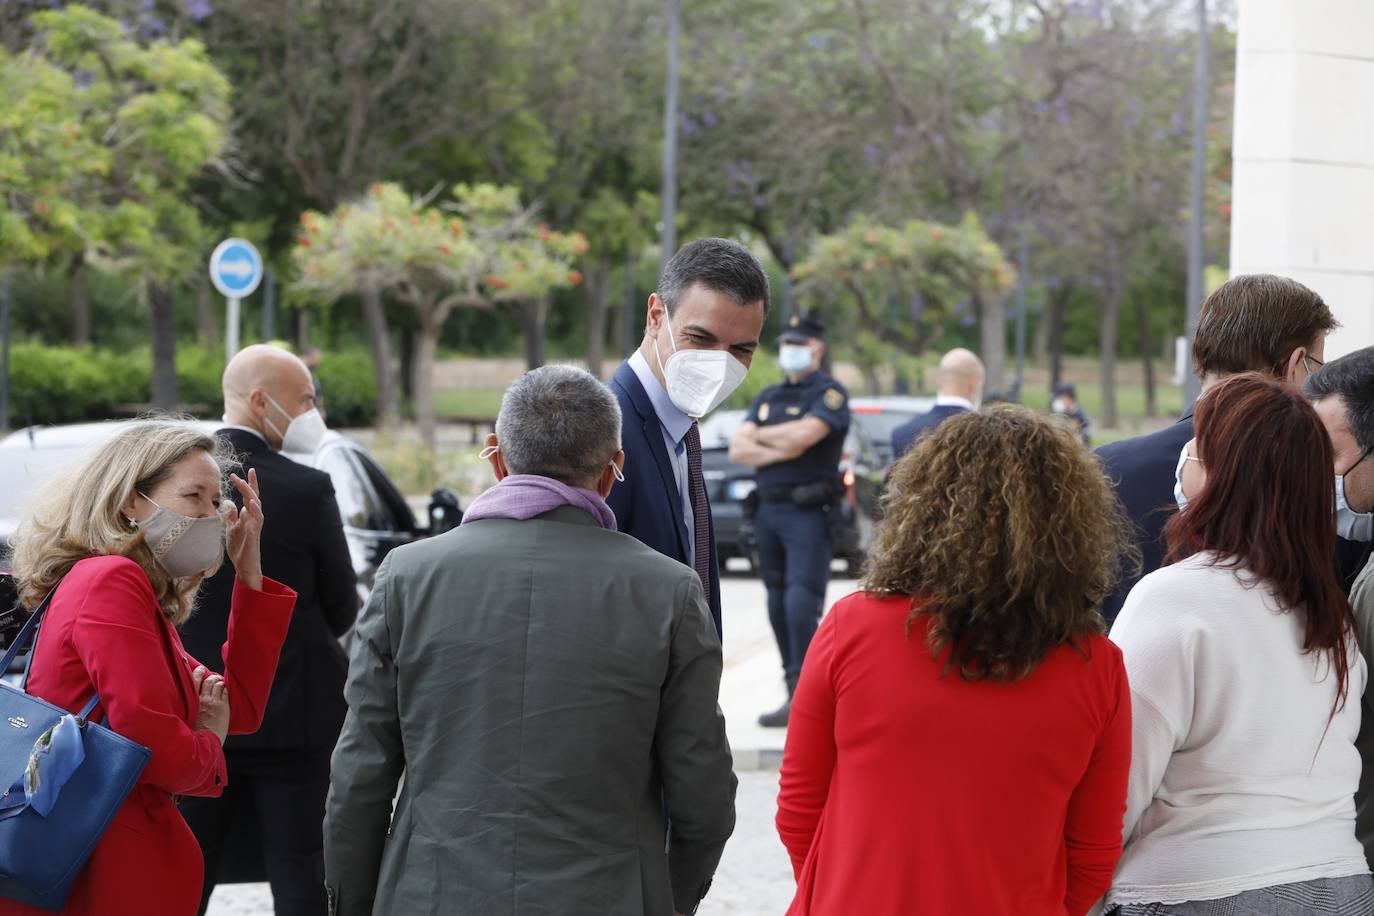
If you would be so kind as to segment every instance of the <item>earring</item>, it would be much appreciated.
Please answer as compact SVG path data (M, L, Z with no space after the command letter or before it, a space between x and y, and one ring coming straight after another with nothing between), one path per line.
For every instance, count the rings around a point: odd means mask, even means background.
M128 516L124 516L130 528L137 530L139 526L138 521L132 517Z

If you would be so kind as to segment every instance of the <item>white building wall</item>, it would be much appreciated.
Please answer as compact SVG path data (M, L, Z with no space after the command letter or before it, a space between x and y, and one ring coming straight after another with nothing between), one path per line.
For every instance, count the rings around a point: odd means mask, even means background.
M1321 294L1343 325L1327 342L1328 359L1374 343L1374 0L1241 0L1235 110L1231 274L1270 272L1293 277Z

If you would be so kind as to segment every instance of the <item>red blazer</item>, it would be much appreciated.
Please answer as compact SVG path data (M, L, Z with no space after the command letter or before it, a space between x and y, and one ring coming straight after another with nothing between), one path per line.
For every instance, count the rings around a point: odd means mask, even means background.
M841 600L824 619L810 648L791 709L776 826L792 860L799 886L789 914L889 916L1081 916L1108 888L1120 854L1130 758L1130 695L1120 651L1103 636L1086 639L1087 655L1068 645L1055 649L1027 679L1010 683L965 681L932 658L926 641L929 618L918 618L904 636L909 597L882 599L858 593Z
M174 803L177 795L219 796L228 780L223 749L213 733L192 727L200 707L191 672L200 664L185 653L176 630L159 608L148 578L137 564L123 557L105 556L79 561L56 591L43 622L28 684L29 693L75 713L98 691L106 726L151 750L150 761L78 878L63 913L85 916L194 916L202 894L203 859L198 845ZM260 725L296 593L266 578L260 593L236 583L228 639L223 650L231 712L230 733L250 733ZM42 911L0 899L1 916L39 916Z

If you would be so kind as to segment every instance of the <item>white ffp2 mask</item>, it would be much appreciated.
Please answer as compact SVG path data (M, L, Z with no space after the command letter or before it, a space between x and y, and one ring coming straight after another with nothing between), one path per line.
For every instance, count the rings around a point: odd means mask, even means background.
M284 432L269 418L263 417L271 427L274 433L281 437L281 451L295 454L310 455L314 453L321 443L327 431L327 427L322 416L317 408L312 408L301 414L293 417L268 394L267 400L282 414L288 418L287 428Z
M655 340L655 353L664 374L666 391L673 403L689 417L699 419L719 406L740 386L747 374L747 368L727 352L717 350L677 349L669 316L665 309L664 318L674 352L665 363Z

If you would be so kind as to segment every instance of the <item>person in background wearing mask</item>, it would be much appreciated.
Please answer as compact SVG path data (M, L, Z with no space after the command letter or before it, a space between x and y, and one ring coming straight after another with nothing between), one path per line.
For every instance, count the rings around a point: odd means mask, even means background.
M34 652L27 692L76 714L97 694L100 701L92 718L151 751L149 762L84 866L62 911L70 916L192 916L202 893L202 856L177 807L175 797L218 795L231 780L222 746L227 736L254 731L262 720L280 650L291 619L295 593L263 574L260 536L265 516L255 473L228 478L243 503L241 511L224 498L223 452L216 440L184 422L146 421L129 425L76 469L55 479L20 524L14 540L13 570L21 603L33 610L52 592ZM175 628L191 615L204 577L220 569L228 547L224 578L230 584L233 628L203 659L225 675L212 674L184 648ZM0 903L3 916L38 916L42 911L6 899Z
M909 451L921 436L934 429L945 420L961 413L979 409L985 377L984 367L978 356L966 349L957 348L946 353L941 359L936 377L938 392L935 405L929 412L920 415L895 429L892 437L893 457L894 463Z
M1269 274L1235 276L1213 292L1203 304L1193 341L1193 360L1204 394L1224 379L1242 372L1257 371L1298 386L1322 366L1325 336L1338 324L1320 295L1294 280ZM1192 406L1180 420L1156 432L1103 446L1095 451L1137 530L1140 564L1123 561L1123 577L1116 591L1103 602L1101 611L1109 626L1119 612L1129 592L1142 576L1160 568L1165 550L1163 530L1175 504L1170 495L1181 449L1194 435Z
M1076 432L1082 439L1085 446L1091 446L1091 420L1077 400L1076 387L1070 383L1062 383L1055 388L1051 408L1052 414L1072 421Z
M337 640L351 628L359 608L355 576L330 476L281 454L313 455L327 429L316 410L310 373L298 357L271 345L253 345L237 353L223 375L224 424L217 437L256 469L263 492L275 510L263 533L263 565L268 574L295 589L299 597L262 728L254 734L231 740L226 746L231 786L220 799L185 799L182 809L205 853L206 869L200 912L204 913L222 867L233 872L267 870L277 916L325 916L328 907L323 882L322 823L331 754L346 712L342 691L348 663ZM183 638L194 656L211 659L227 635L233 578L223 573L208 580L196 615L183 626ZM253 837L253 848L241 849L227 842L230 836ZM256 825L256 832L239 833L231 829L238 818Z
M1374 664L1374 560L1369 557L1374 538L1374 457L1374 346L1331 361L1307 381L1303 391L1312 402L1331 439L1334 453L1337 533L1349 554L1361 548L1366 560L1351 589L1350 599L1357 621L1361 650L1368 664ZM1363 699L1361 730L1356 742L1363 764L1360 786L1356 794L1356 832L1368 860L1374 865L1374 698L1367 693Z
M1132 754L1122 857L1105 903L1110 916L1219 916L1229 914L1364 916L1374 912L1374 884L1355 832L1355 800L1361 765L1355 745L1368 669L1357 648L1356 622L1332 565L1335 531L1333 449L1319 417L1295 386L1264 373L1242 373L1218 383L1197 403L1196 437L1182 446L1177 486L1182 506L1166 524L1167 564L1139 580L1109 633L1125 659L1132 700Z
M824 604L832 557L831 512L842 493L838 467L851 420L846 390L821 368L826 350L824 325L817 316L793 316L780 338L779 365L788 376L783 383L769 387L758 395L730 445L730 461L756 469L758 508L753 521L762 577L766 589L769 615L782 660L787 696L781 707L758 718L763 727L785 727L806 652L817 629Z
M546 914L657 916L696 912L734 825L736 779L718 700L723 655L697 574L621 532L605 499L622 477L621 416L612 392L581 368L550 366L529 372L508 388L484 454L499 482L472 503L459 528L387 554L360 622L347 687L349 714L334 758L325 829L327 882L339 916Z
M739 243L721 238L702 238L684 245L666 264L656 292L649 297L645 336L639 350L618 368L610 384L623 414L627 480L608 497L620 529L661 553L694 568L704 585L718 635L721 631L720 582L714 531L704 480L698 420L723 403L742 384L757 348L769 305L768 279L757 259Z

